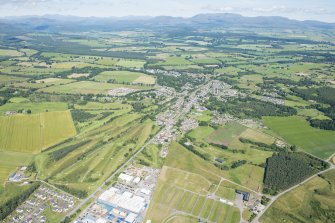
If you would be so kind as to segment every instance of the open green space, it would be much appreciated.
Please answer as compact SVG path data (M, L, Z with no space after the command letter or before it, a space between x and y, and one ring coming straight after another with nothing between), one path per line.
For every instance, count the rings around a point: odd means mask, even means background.
M24 111L30 110L32 114L46 112L46 111L50 112L55 111L64 111L68 109L68 107L66 103L62 102L30 102L28 99L24 100L19 100L19 101L14 98L14 101L12 100L4 105L0 106L0 115L4 115L6 111L14 111L16 112L20 110L26 110Z
M155 78L152 76L142 73L138 72L122 71L105 71L92 78L92 80L104 82L109 82L111 81L117 83L126 84L124 83L139 84L144 84L153 85L155 82Z
M325 159L331 156L335 151L334 147L335 141L335 132L333 131L322 130L315 128L311 127L305 119L301 117L297 116L292 116L290 117L264 117L264 121L267 126L272 130L279 135L285 140L291 144L297 146L305 151L314 155L321 158Z
M11 151L0 151L0 188L2 184L3 185L6 180L8 180L9 175L15 171L19 166L25 166L29 165L32 160L33 157L34 156L28 153L15 152Z
M246 128L246 127L236 122L230 122L228 123L222 127L218 128L215 132L211 133L206 139L208 142L216 144L220 144L228 146L231 141L235 138L239 136Z
M63 85L57 86L53 86L45 88L40 89L39 92L54 93L59 93L80 94L107 94L109 90L122 87L127 88L139 90L145 90L150 89L150 87L140 86L129 85L115 84L98 82L90 81L78 81L80 82L75 82Z
M149 207L146 217L146 219L151 220L153 222L171 222L171 219L179 218L178 213L173 210L177 210L183 212L187 215L193 216L204 221L219 222L239 222L240 218L239 210L236 208L215 200L205 197L216 187L206 177L180 169L176 169L172 167L164 166L160 175L159 180L154 193L153 199Z
M4 117L0 117L0 151L13 151L30 153L34 154L38 153L47 148L66 139L75 135L76 131L73 124L71 115L69 111L63 111L59 112L49 112L37 114L25 115L17 115Z

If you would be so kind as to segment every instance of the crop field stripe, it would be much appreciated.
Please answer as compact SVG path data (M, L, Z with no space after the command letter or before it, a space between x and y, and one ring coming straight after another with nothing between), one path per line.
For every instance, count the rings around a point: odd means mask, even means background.
M194 212L194 210L198 201L200 197L199 194L197 197L196 195L196 199L193 203L193 206L191 210L189 212L193 214Z
M195 204L196 199L197 201L198 195L194 193L191 193L191 197L189 199L189 203L188 201L187 205L184 210L185 210L185 212L191 213Z
M226 214L226 210L225 205L221 204L219 206L219 215L217 221L218 222L223 223L225 222Z
M165 201L167 204L170 204L173 198L177 195L178 191L178 190L177 188L172 186L171 188L170 186L170 190L167 191L169 191L168 196ZM169 192L172 191L172 193ZM164 195L166 195L165 192ZM162 203L164 203L163 201Z
M198 198L196 205L195 203L195 207L194 207L192 212L195 216L199 216L201 212L205 202L205 196L199 196L199 200Z
M208 198L207 198L205 202L203 207L202 208L200 215L202 218L207 219L207 218L209 214L210 210L213 200Z
M213 205L209 216L209 220L213 222L216 222L216 220L218 217L218 211L220 203L219 201L215 201Z
M170 207L175 207L178 203L184 194L184 191L178 189L175 197L173 197L170 204L169 203Z
M187 199L188 195L188 191L185 191L184 189L184 193L181 199L180 200L180 201L177 206L177 209L182 210L183 210L184 203Z
M190 204L191 199L193 195L194 194L188 191L186 191L186 194L181 203L180 210L185 211L183 212L188 212L187 210L187 206L191 205Z
M225 221L226 222L230 222L230 218L232 213L232 207L228 205L225 205L224 203L224 207L226 211L224 212L226 212Z

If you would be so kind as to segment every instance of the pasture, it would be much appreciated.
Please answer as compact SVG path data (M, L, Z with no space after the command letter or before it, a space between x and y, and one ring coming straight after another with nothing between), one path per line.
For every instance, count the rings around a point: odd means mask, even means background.
M5 105L0 106L0 116L5 114L4 113L7 111L29 110L31 110L32 114L44 112L49 111L49 112L54 111L63 111L67 110L67 103L61 102L38 102L40 103L31 102L27 99L23 101L19 101L14 99L14 101L10 99L10 103L6 103Z
M219 128L208 136L206 139L207 141L211 143L220 144L228 146L231 141L235 138L239 136L246 128L246 127L236 122L230 122L228 123L222 127Z
M6 49L0 49L0 56L5 57L5 56L10 57L18 57L20 56L24 54L16 50Z
M136 86L117 84L106 83L90 81L80 81L78 82L74 82L72 83L59 86L53 86L41 89L39 89L39 92L55 93L59 93L80 94L107 94L109 90L121 87L125 87L135 89L143 90L150 89L149 87Z
M75 135L76 131L72 121L71 115L69 111L64 111L60 112L50 112L28 115L19 115L0 117L0 151L12 151L36 154L53 145Z
M142 73L138 72L122 71L105 71L92 78L92 80L98 81L105 82L112 80L116 82L116 83L120 83L139 84L151 84L149 85L155 84L155 78L152 76Z
M116 103L107 103L93 102L89 102L83 105L76 104L75 107L75 109L86 110L119 110L128 109L132 106L126 104Z
M289 117L263 117L264 122L270 129L283 138L287 142L300 148L307 152L312 154L320 158L325 159L329 157L335 153L334 145L335 143L335 132L331 131L323 130L311 127L305 119L301 117L297 116L293 116Z
M143 67L146 62L141 60L134 60L120 59L115 65L117 66L129 68L143 68Z
M26 81L27 79L25 78L13 76L7 75L0 75L0 79L2 84L9 84L19 82Z
M73 80L57 78L46 78L44 79L37 80L34 82L22 82L14 84L15 87L28 88L42 88L52 86L67 84L75 81Z
M212 127L206 126L200 126L188 133L188 136L195 139L200 140L205 138L211 134L215 131Z

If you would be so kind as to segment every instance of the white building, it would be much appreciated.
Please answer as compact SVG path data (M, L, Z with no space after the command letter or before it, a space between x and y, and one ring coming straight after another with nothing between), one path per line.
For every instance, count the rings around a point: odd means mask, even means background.
M122 173L121 173L118 178L122 181L126 183L131 183L133 181L134 177L130 175Z

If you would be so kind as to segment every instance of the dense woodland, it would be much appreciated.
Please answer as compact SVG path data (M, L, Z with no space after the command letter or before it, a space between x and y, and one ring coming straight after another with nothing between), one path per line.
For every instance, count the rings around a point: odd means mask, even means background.
M275 194L279 191L284 190L302 181L308 177L318 172L328 168L329 164L323 161L313 157L304 153L296 152L280 152L273 155L273 156L267 159L264 178L264 193Z

